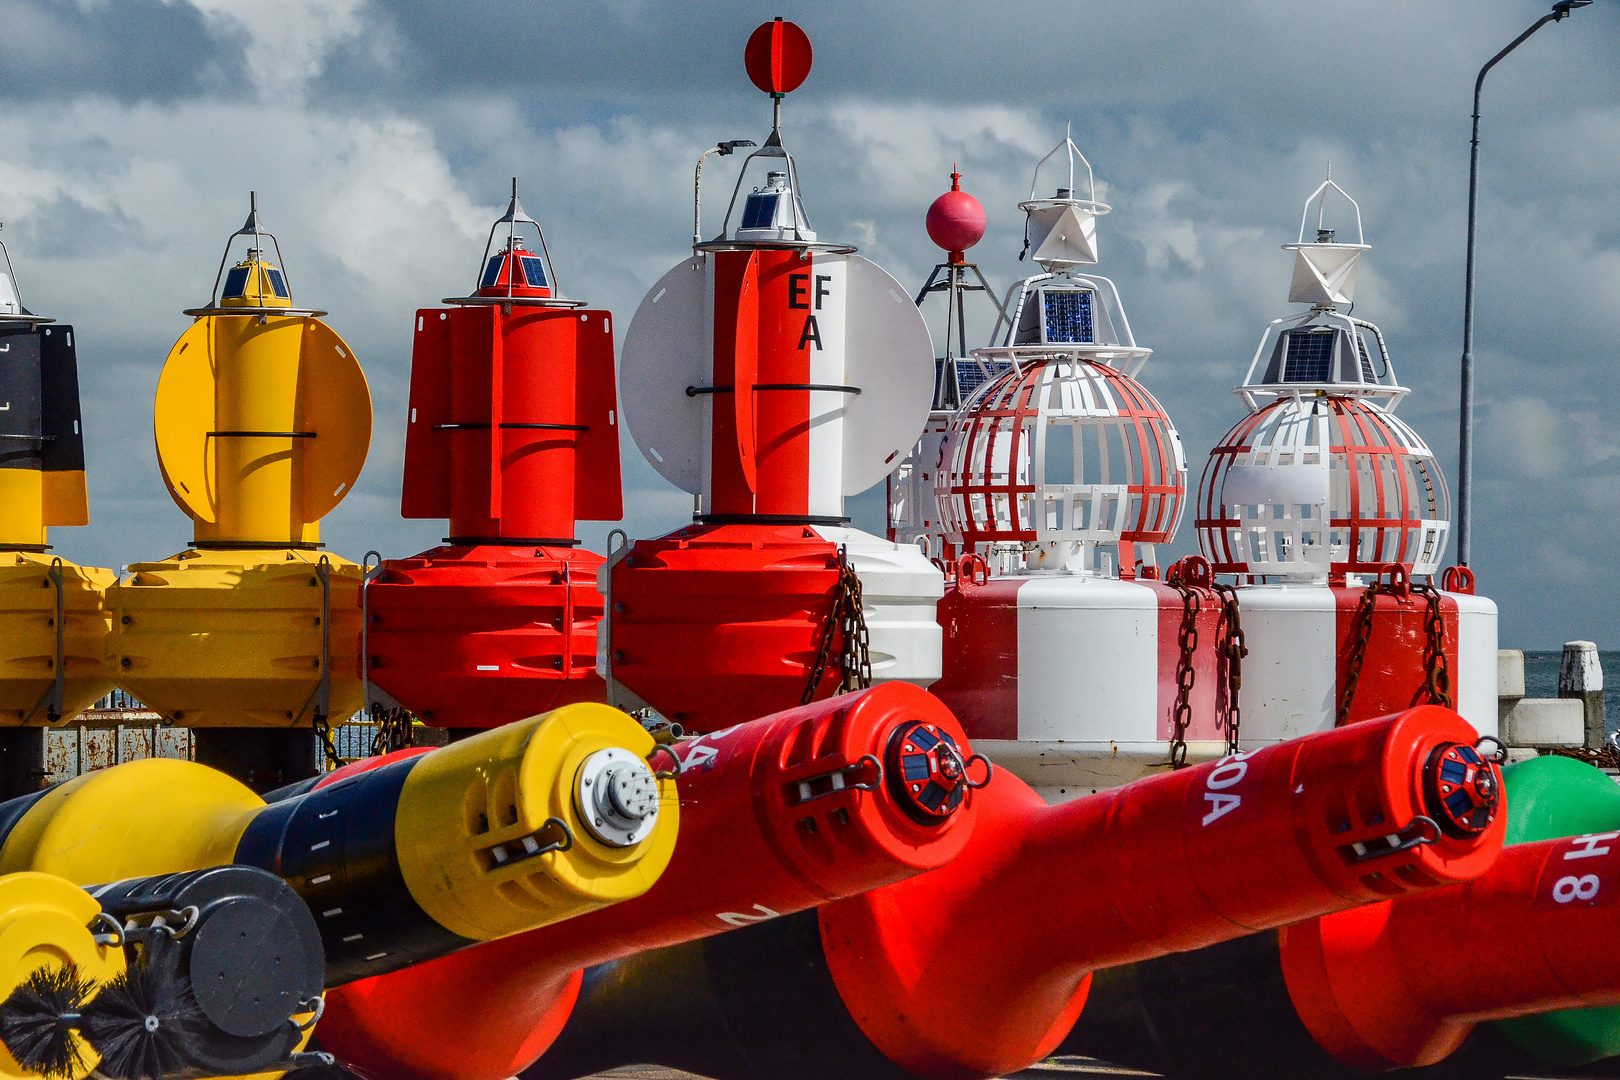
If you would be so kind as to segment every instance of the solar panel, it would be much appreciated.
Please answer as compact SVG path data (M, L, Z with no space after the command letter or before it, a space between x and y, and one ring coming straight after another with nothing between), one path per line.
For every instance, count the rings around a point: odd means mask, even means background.
M1361 368L1363 381L1373 383L1377 381L1367 348L1365 336L1358 336Z
M541 258L530 256L523 256L520 261L526 284L533 287L544 287L548 284L546 278Z
M1094 339L1092 292L1080 290L1049 290L1043 292L1046 338L1047 343L1091 343Z
M755 192L747 197L742 222L740 227L744 229L758 229L771 228L775 223L778 195L773 192Z
M483 278L480 284L480 288L489 288L495 286L498 281L504 258L504 255L496 255L490 259Z
M266 271L273 291L278 298L289 299L289 294L282 271L275 268L267 268Z
M236 298L244 295L249 275L252 268L248 266L234 267L228 272L222 294L222 298Z
M1287 347L1283 378L1284 382L1325 382L1331 379L1332 348L1335 334L1332 330L1320 331L1292 331L1287 334Z

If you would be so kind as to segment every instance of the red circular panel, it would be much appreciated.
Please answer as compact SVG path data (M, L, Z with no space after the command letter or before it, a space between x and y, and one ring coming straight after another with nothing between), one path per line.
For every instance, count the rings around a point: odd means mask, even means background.
M777 18L758 27L751 36L745 48L745 66L751 80L762 91L779 94L791 92L803 83L811 68L812 51L808 36L796 24Z

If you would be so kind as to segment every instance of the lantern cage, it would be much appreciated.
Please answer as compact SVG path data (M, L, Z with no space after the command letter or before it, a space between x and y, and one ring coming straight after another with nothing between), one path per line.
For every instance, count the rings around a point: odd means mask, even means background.
M941 523L947 535L960 535L964 551L979 545L1021 544L1026 567L1090 572L1098 566L1098 546L1116 545L1122 570L1135 566L1134 545L1169 542L1178 524L1186 490L1186 463L1180 440L1167 414L1153 396L1130 376L1106 364L1073 357L1058 357L1016 366L986 386L953 417L944 448L945 473L937 489ZM1151 564L1151 549L1140 554Z
M1216 572L1268 578L1321 580L1350 573L1377 573L1385 564L1402 563L1412 575L1431 575L1439 569L1449 534L1450 497L1442 471L1429 448L1409 426L1371 398L1302 393L1276 400L1243 420L1212 451L1200 484L1196 525L1200 546Z

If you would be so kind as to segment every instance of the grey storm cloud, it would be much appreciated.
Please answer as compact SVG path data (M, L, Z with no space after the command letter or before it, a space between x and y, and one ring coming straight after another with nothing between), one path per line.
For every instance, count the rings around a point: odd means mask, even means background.
M302 300L323 307L365 365L376 405L375 439L365 475L324 526L334 551L402 556L438 542L442 523L400 520L398 502L413 311L466 290L511 175L521 176L526 206L543 221L564 290L617 313L620 339L646 287L682 256L690 228L692 163L716 139L764 136L770 107L742 74L741 46L756 23L778 14L800 22L816 45L816 69L784 110L816 229L855 243L903 282L919 285L937 258L920 224L954 162L989 212L989 233L973 254L999 289L1021 276L1022 215L1033 165L1071 125L1114 212L1100 221L1101 271L1117 281L1138 340L1156 350L1142 376L1182 430L1195 482L1205 453L1242 412L1232 394L1265 323L1282 314L1300 204L1327 170L1359 200L1370 245L1355 313L1382 325L1411 396L1401 409L1454 475L1469 96L1477 66L1546 9L1531 2L1128 4L933 3L875 5L609 2L452 4L372 0L0 1L0 219L30 305L79 328L93 524L52 534L65 557L110 567L174 552L189 539L189 524L164 493L151 443L150 399L164 355L211 284L222 246L256 188ZM1580 636L1620 644L1620 615L1609 569L1620 519L1620 199L1620 5L1602 0L1527 42L1487 83L1481 212L1476 570L1502 609L1502 643L1536 648ZM662 483L626 444L627 530L644 537L679 525L691 502ZM737 161L711 159L705 182L705 231L718 229ZM851 502L859 525L881 528L881 499L872 492ZM598 546L610 525L585 524L580 535ZM1186 521L1171 555L1195 546Z

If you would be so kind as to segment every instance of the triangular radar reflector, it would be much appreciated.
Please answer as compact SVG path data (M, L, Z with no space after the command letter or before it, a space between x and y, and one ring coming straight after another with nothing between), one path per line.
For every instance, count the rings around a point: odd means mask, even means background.
M1098 262L1095 215L1072 204L1060 204L1032 209L1029 223L1034 260L1044 265L1089 265Z
M1359 258L1365 247L1358 245L1336 244L1295 245L1296 259L1288 298L1289 302L1321 304L1353 303Z

